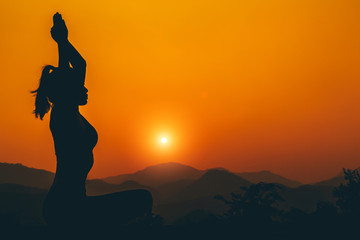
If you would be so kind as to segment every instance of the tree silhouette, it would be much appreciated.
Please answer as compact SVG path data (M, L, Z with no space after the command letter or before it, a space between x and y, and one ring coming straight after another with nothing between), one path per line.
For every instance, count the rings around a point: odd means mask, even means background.
M283 201L283 198L279 195L277 191L280 187L278 185L274 184L265 183L261 182L262 183L255 184L248 187L242 187L240 193L231 193L231 200L226 200L223 196L217 195L215 198L223 201L230 206L230 208L226 215L231 222L243 222L249 224L253 223L260 224L264 224L269 223L273 221L280 220L281 216L281 211L276 207L279 201Z
M351 222L355 222L359 223L360 211L360 174L358 169L353 170L347 169L343 169L345 181L345 184L342 184L334 190L334 195L337 199L336 204L339 208L341 213L345 220L350 220Z

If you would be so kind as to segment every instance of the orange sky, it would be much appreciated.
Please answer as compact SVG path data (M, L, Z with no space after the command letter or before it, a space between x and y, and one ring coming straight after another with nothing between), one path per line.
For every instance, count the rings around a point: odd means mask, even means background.
M88 62L86 85L89 90L89 103L80 110L99 132L99 142L95 149L95 163L89 177L101 177L135 171L149 165L163 162L176 161L202 169L221 166L233 171L256 171L266 169L290 178L308 183L331 177L342 169L360 167L360 2L356 0L200 0L50 1L24 1L2 1L0 19L0 57L1 75L0 162L19 162L32 167L55 171L55 157L51 135L48 127L49 115L42 121L36 120L32 114L34 100L28 92L37 87L42 65L57 64L57 49L49 34L52 23L52 15L57 11L61 12L69 28L69 39ZM159 146L159 137L167 135L169 141L167 146Z

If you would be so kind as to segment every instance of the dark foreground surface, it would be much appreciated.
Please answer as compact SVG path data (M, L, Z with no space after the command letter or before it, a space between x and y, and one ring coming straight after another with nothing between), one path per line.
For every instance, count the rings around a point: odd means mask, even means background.
M279 224L273 223L265 225L249 225L245 223L241 225L236 224L236 226L230 223L217 223L205 225L179 226L132 226L107 229L106 228L98 229L91 228L54 230L45 226L41 227L10 226L1 229L0 239L344 239L346 238L357 239L358 235L357 229L360 223L339 226L339 225L316 224L309 222L306 224Z

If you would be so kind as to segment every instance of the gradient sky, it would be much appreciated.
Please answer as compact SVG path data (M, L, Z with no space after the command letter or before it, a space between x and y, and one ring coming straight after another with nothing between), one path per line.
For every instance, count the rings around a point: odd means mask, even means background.
M81 112L98 131L99 141L95 149L95 164L88 177L102 177L135 171L157 163L175 161L202 169L221 166L233 171L256 171L266 169L290 178L308 183L331 177L339 173L342 167L353 168L360 166L360 2L356 0L181 0L70 1L1 1L0 28L1 105L0 132L0 162L19 162L28 166L55 171L56 164L52 139L49 129L49 114L41 122L32 115L34 99L29 92L37 87L42 67L46 64L57 65L57 47L51 38L52 15L57 11L62 14L68 26L70 40L88 62L86 85L89 90L88 106L81 107ZM168 144L162 147L159 142L162 136L168 137Z

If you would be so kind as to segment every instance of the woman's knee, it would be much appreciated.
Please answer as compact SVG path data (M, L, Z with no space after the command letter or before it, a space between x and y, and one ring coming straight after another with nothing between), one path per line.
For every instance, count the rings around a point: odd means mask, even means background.
M151 212L152 211L153 201L152 195L150 191L143 189L138 189L140 190L136 190L138 195L138 199L142 202L142 204L147 212Z
M130 209L132 209L136 211L144 212L151 212L152 210L153 200L152 195L149 190L141 189L137 189L133 190L130 190L111 194L106 196L106 199L111 199L111 204L110 205L114 206L114 208L119 208L124 210L125 211L130 211ZM109 204L104 201L104 204Z

